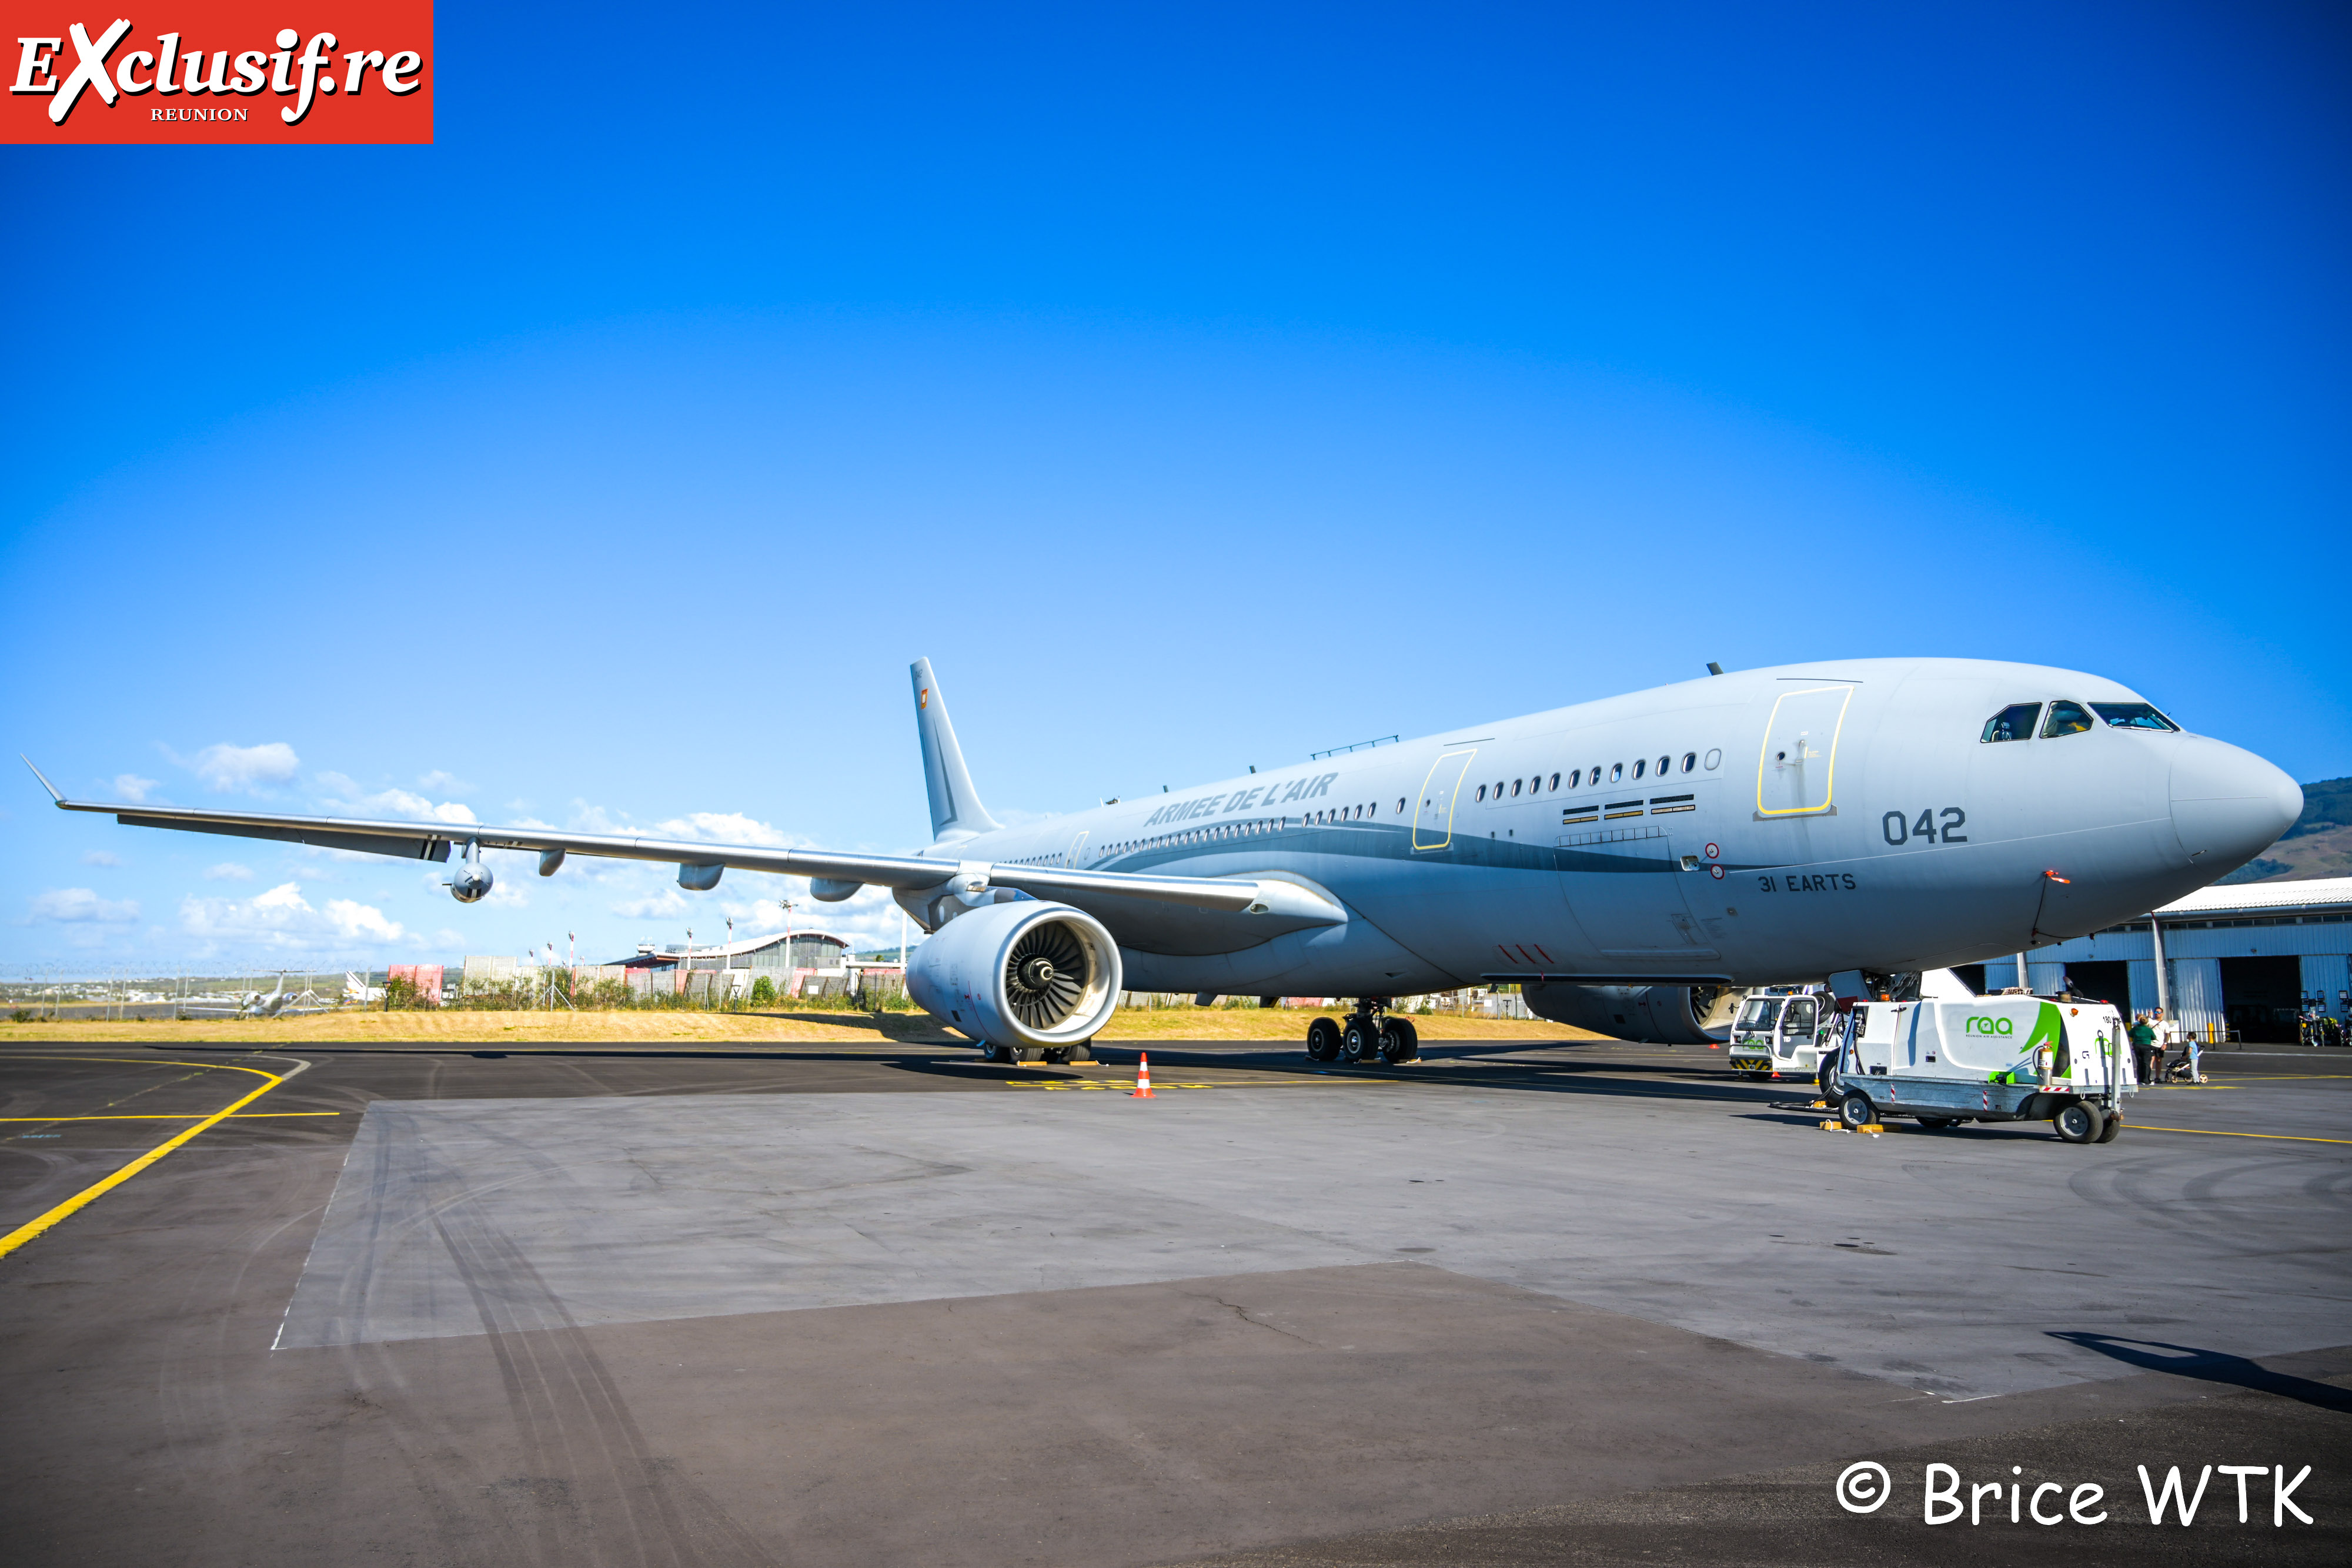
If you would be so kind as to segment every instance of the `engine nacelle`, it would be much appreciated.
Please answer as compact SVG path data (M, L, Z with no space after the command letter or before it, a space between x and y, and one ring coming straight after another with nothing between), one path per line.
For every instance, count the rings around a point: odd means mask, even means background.
M491 891L495 880L488 869L476 862L469 862L463 864L453 875L448 884L452 896L464 904L478 902Z
M1559 982L1526 982L1521 989L1529 1009L1538 1017L1629 1040L1679 1045L1703 1045L1727 1040L1738 1001L1745 992L1738 988L1699 986L1590 986Z
M1000 1046L1055 1049L1085 1043L1108 1021L1122 990L1122 967L1118 946L1099 921L1069 905L1026 899L970 910L946 923L910 954L905 978L910 998L936 1018L977 1040Z

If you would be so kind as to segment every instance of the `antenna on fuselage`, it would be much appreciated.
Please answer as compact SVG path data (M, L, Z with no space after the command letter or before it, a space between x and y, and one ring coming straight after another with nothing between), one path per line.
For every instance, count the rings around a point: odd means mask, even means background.
M1706 666L1709 675L1720 676L1726 673L1720 664L1716 662L1709 662Z

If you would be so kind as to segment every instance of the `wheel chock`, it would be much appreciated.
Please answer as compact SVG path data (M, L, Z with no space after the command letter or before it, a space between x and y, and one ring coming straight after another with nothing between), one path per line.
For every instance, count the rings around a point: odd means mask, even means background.
M1843 1124L1836 1120L1824 1120L1817 1124L1822 1130L1835 1132L1844 1131Z
M1815 1110L1826 1110L1830 1109L1829 1103L1824 1100L1816 1100L1811 1103L1810 1108Z
M1883 1134L1885 1130L1883 1124L1866 1124L1859 1126L1854 1130L1858 1133L1874 1135Z

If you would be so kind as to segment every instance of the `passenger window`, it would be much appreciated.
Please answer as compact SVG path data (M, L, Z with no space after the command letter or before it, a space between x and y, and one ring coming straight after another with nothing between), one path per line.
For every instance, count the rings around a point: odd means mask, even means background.
M1987 722L1980 736L1981 744L2031 739L2041 706L2038 703L2012 705L2006 707Z
M1657 761L1656 769L1662 778L1671 771L1671 757L1662 757Z
M1555 792L1559 789L1561 782L1561 776L1559 772L1555 772L1550 776L1549 788Z
M1477 788L1475 799L1479 801L1484 801L1486 797L1486 787L1483 784Z
M1643 777L1646 768L1646 759L1637 759L1633 767L1633 778L1637 780Z
M1686 774L1696 769L1697 761L1696 754L1693 752L1685 754L1681 766L1682 771Z
M1521 780L1512 780L1511 792L1512 797L1516 798L1521 793Z
M1622 780L1623 776L1623 763L1612 765L1611 778L1612 781Z
M2150 706L2143 703L2092 703L2091 706L2111 727L2175 732L2179 727Z
M2080 705L2070 701L2059 700L2051 705L2049 715L2041 733L2042 737L2049 738L2086 731L2093 727L2093 721L2089 713Z
M1396 810L1398 814L1402 814L1405 811L1407 803L1405 798L1400 798Z
M1569 782L1569 789L1572 791L1580 788L1581 783L1582 770L1579 768L1571 772Z

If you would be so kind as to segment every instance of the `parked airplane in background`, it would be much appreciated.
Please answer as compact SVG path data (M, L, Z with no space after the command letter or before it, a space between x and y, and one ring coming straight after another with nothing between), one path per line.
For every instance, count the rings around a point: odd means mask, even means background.
M547 876L571 853L677 862L681 887L709 892L729 868L807 876L819 901L882 884L931 936L911 956L908 981L917 1002L1001 1057L1079 1058L1126 988L1237 995L1337 994L1359 999L1345 1029L1318 1019L1307 1042L1317 1058L1413 1055L1410 1020L1384 1016L1391 998L1484 982L1517 982L1538 1016L1620 1034L1695 1043L1722 987L1954 967L2071 938L2134 916L2209 883L2266 849L2302 810L2297 784L2258 756L2182 730L2137 693L2095 674L2012 663L1910 658L1826 663L1724 674L1367 749L1011 829L981 805L927 659L911 666L934 844L916 857L779 850L501 827L299 817L55 799L62 810L113 812L121 823L260 838L444 862L460 853L448 885L468 904L492 886L482 849L534 850Z
M182 1003L177 1010L193 1017L269 1018L327 1010L330 1005L320 1001L311 990L289 995L285 988L285 975L281 972L271 992L247 991L229 1001L213 1002L195 998Z

